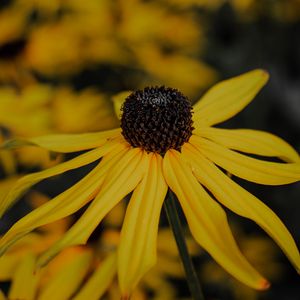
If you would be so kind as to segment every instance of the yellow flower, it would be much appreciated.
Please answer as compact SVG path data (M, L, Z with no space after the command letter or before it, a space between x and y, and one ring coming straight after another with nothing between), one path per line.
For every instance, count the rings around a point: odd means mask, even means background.
M50 112L47 106L51 90L48 86L35 84L33 85L29 85L19 90L17 88L9 87L0 87L0 126L7 131L6 139L9 137L30 137L50 133ZM8 153L4 150L0 150L0 163L5 169L7 174L11 174L15 172L16 166L19 163L28 166L34 166L38 165L49 166L54 164L49 158L49 153L43 149L29 147L26 149L19 149L14 153Z
M71 27L60 23L55 23L53 24L47 24L39 27L32 31L26 46L25 57L28 66L36 70L41 73L47 74L56 74L60 76L67 74L78 72L84 63L81 57L81 41L75 30ZM60 43L53 43L54 40L60 40Z
M34 11L38 12L38 14L43 16L44 17L50 17L58 13L58 12L61 8L62 2L61 0L46 1L40 0L15 0L13 6L14 7L23 13L27 11L28 12Z
M147 71L153 77L146 80L147 84L157 85L159 82L163 82L166 86L177 86L186 96L193 97L199 93L199 89L207 86L216 79L216 73L205 63L198 61L194 58L180 54L175 53L173 54L166 54L154 45L148 44L150 45L140 45L137 49L133 49L139 62L143 69ZM199 78L203 78L202 82L199 82L198 78L193 74L199 74Z
M10 277L6 279L12 281L8 292L8 299L20 299L29 300L38 299L42 300L53 299L63 300L68 299L72 296L83 282L91 268L93 261L93 253L91 249L87 247L76 246L64 250L52 261L44 269L36 269L35 265L37 257L34 252L29 251L21 257L15 265ZM30 246L35 246L34 241L29 241L27 245ZM12 255L13 258L18 258L18 255Z
M4 87L0 88L0 125L8 131L8 136L13 137L29 137L53 133L80 133L80 132L104 130L117 127L118 121L114 113L113 105L108 97L92 89L87 89L77 92L67 86L55 87L49 85L36 83L24 86L21 90L10 87ZM16 157L11 153L5 150L0 150L0 163L4 168L7 174L12 174L15 170L15 166L17 162L23 165L34 167L38 166L47 167L54 164L56 161L50 159L48 151L34 147L29 147L16 150ZM0 134L0 142L4 142L4 137Z
M72 296L72 299L80 300L91 299L101 299L105 294L109 300L118 300L122 297L116 282L117 268L117 257L115 249L119 239L119 232L109 230L105 230L101 240L100 247L81 246L76 246L65 249L46 266L42 268L36 268L35 264L39 254L52 242L50 234L45 232L41 234L30 234L17 243L11 250L0 259L0 281L11 281L11 285L8 293L9 299L24 299L28 300L35 299L48 299L52 298L64 300ZM163 231L158 237L158 262L155 268L152 269L133 293L131 299L135 300L144 299L149 299L148 292L152 291L156 299L172 300L176 298L176 291L172 285L168 280L168 276L181 278L184 274L181 263L177 256L176 247L171 231ZM196 247L189 241L192 249ZM159 247L163 238L162 247Z
M37 256L42 253L57 240L62 237L67 230L71 223L70 219L62 219L58 221L51 224L48 224L40 228L38 232L32 232L25 236L12 246L6 254L0 258L0 281L10 280L13 278L17 268L21 265L21 261L27 256ZM39 193L35 192L30 194L30 200L33 207L46 203L49 199L45 196ZM7 182L11 185L12 178ZM5 188L3 181L0 186Z
M1 10L0 15L0 33L1 31L0 40L0 47L7 43L14 41L21 37L22 37L23 31L27 21L27 15L20 11L12 7L13 8L8 8L4 10Z
M168 279L169 278L175 278L179 279L184 277L184 271L179 257L178 256L178 250L171 230L167 229L160 229L158 233L157 244L157 262L153 268L145 275L139 284L132 293L130 299L136 300L143 299L149 299L149 290L152 296L151 299L162 300L170 300L177 299L176 294L176 290ZM118 231L114 230L105 230L105 231L100 240L100 247L102 252L107 251L106 255L107 257L112 256L111 252L118 246L120 239L120 235ZM108 299L117 300L121 298L120 290L115 280L111 284L107 289ZM190 255L196 255L199 250L197 246L190 236L189 238L188 236L187 243ZM96 284L92 290L90 286L90 293L95 294L97 291L99 284L98 280ZM117 272L117 258L115 255L115 275Z
M38 260L38 265L43 265L61 250L72 245L85 244L92 233L108 212L129 193L133 191L124 219L118 251L118 275L121 291L124 296L130 294L141 278L156 262L157 231L162 204L169 188L177 195L193 237L223 268L243 283L255 289L266 289L269 284L247 261L236 244L228 224L226 215L219 202L234 212L257 223L273 238L285 253L298 271L300 267L299 253L291 235L277 216L263 203L236 183L218 168L220 167L241 178L261 184L272 185L288 184L300 180L300 161L297 152L283 140L269 133L245 129L229 130L212 127L232 117L248 105L268 79L268 74L262 70L255 70L222 82L211 88L193 108L193 117L190 103L178 90L162 87L148 88L131 94L124 102L121 123L122 128L103 132L74 135L52 135L33 138L26 141L16 140L6 144L7 148L26 144L34 144L52 151L63 152L89 151L73 159L46 170L23 177L1 204L1 214L31 186L42 179L85 165L102 158L93 170L76 184L47 203L34 210L13 225L0 242L1 253L23 236L38 227L72 214L91 201L89 207L67 233ZM243 154L240 152L280 158L285 162L279 163L260 160Z
M61 78L77 74L82 70L99 68L103 65L111 67L117 66L131 70L133 82L129 81L129 85L149 85L160 82L166 85L177 86L193 97L204 87L216 80L216 72L210 66L199 60L203 46L205 42L204 33L195 13L171 9L159 2L155 3L136 0L112 2L107 0L92 0L87 3L77 0L51 4L44 7L42 1L29 1L19 0L15 6L26 14L31 7L43 15L43 11L51 16L51 9L53 5L53 17L45 18L26 27L26 42L22 51L21 62L17 64L16 73L20 68L20 64L28 70L33 70L45 77ZM192 71L198 71L206 79L201 82L197 81L190 75ZM155 65L149 63L154 56L158 59ZM59 8L61 12L58 18L54 12L58 14ZM60 43L53 43L53 40L60 40ZM182 72L181 81L177 76Z
M118 35L132 48L144 44L153 43L160 45L172 46L183 51L190 53L192 49L197 51L199 48L199 44L194 42L197 41L201 42L202 33L201 30L195 21L195 17L192 13L172 11L166 6L159 1L146 2L138 0L129 0L127 1L121 0L118 8L122 15L122 16L118 29Z
M182 265L178 257L178 252L171 230L165 229L158 232L158 245L157 249L158 255L158 260L154 268L151 269L132 293L130 299L134 300L149 299L149 290L153 295L153 299L158 299L169 300L176 299L176 290L168 280L169 277L180 278L184 276ZM116 282L117 268L117 256L115 251L120 239L120 233L115 230L107 230L106 228L99 241L98 257L101 257L100 261L85 283L74 297L75 300L83 299L103 299L101 298L105 293L108 299L113 300L117 300L121 299L121 294ZM198 249L190 238L187 240L190 253L195 254Z
M92 249L88 247L72 247L63 251L52 261L45 268L39 269L36 268L36 261L39 255L42 253L65 233L70 226L71 221L69 217L53 223L45 225L36 232L32 232L25 236L12 246L0 259L0 281L12 281L8 293L8 299L22 299L26 300L41 299L50 299L49 294L56 299L66 299L76 291L91 268L91 264L93 256ZM30 202L35 207L49 201L48 197L38 193L32 193L30 196Z
M113 105L109 98L103 94L101 94L95 90L91 89L86 89L79 92L74 91L68 87L62 87L54 91L55 92L52 99L52 106L51 113L53 130L59 133L71 133L90 132L114 128L118 126L118 120L114 113Z
M92 89L85 89L81 91L74 91L71 87L67 86L54 87L50 85L36 83L27 85L20 90L9 87L4 87L0 88L0 125L5 128L14 136L26 137L52 133L76 133L109 129L117 126L118 122L114 114L113 105L108 97Z

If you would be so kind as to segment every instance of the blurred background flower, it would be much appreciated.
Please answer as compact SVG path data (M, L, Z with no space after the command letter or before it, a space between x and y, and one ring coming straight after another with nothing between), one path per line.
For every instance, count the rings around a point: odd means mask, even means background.
M14 137L29 137L51 133L76 133L113 128L119 125L113 106L116 102L115 97L121 91L134 90L149 85L164 85L178 88L194 102L210 86L219 79L227 78L258 67L267 69L270 74L270 82L263 93L248 108L235 118L226 122L225 127L254 128L269 131L284 138L300 152L300 0L124 0L86 0L6 0L0 2L0 143ZM300 293L297 274L278 250L255 225L230 214L230 218L238 229L237 238L244 253L253 264L258 263L257 268L270 279L274 278L271 289L263 293L256 293L241 286L218 268L210 259L200 251L194 260L199 267L199 274L204 283L204 291L208 298L219 299L296 299ZM31 146L11 152L0 150L0 202L10 187L21 174L45 168L72 157L68 155L53 157L43 150ZM234 178L239 184L262 199L268 199L267 205L283 219L299 246L300 238L298 211L300 187L299 183L286 187L271 188L258 186ZM65 174L58 180L54 178L49 184L41 183L33 188L53 197L89 172L87 167ZM27 196L9 211L0 222L2 232L31 209L31 202L26 201L31 197ZM188 296L186 284L181 280L168 275L165 281L173 298ZM70 256L89 261L94 254L94 247L88 249L72 250L61 257ZM105 226L118 229L123 219L123 209L115 210ZM62 229L59 225L46 233L58 236ZM158 299L149 291L152 287L148 285L148 299ZM145 294L137 290L138 299L145 299ZM98 240L102 235L102 226L95 234ZM99 241L96 247L103 248L103 243ZM53 278L60 272L56 267ZM29 249L18 251L25 255ZM35 232L29 239L37 239ZM32 263L30 256L25 264ZM164 241L170 241L170 237L164 237ZM263 261L268 263L264 266L259 263ZM163 217L161 223L166 224Z

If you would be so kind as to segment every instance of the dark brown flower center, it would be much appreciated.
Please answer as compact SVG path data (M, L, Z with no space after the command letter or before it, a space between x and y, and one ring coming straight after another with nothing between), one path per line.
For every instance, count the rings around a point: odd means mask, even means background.
M181 93L178 90L162 86L160 87L147 87L143 90L138 90L127 97L122 107L123 112L121 122L122 133L125 139L134 147L139 147L149 152L156 152L164 155L168 149L173 149L180 150L182 145L187 142L192 134L193 127L192 114L192 107L188 99Z

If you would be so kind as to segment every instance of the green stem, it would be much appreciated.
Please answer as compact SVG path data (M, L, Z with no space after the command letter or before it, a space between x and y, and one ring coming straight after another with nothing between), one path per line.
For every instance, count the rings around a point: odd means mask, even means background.
M164 202L164 208L168 218L169 223L174 235L179 252L185 271L188 284L191 294L194 300L204 300L202 289L193 264L190 255L189 255L183 231L181 222L179 218L177 209L176 204L177 198L169 188L168 194Z

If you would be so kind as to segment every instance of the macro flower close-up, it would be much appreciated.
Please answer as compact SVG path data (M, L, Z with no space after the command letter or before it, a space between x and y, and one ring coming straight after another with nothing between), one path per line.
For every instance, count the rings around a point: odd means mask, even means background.
M243 256L232 234L227 218L225 208L256 223L275 241L299 273L300 267L300 256L293 238L278 216L261 201L237 183L232 176L263 185L284 185L300 181L300 161L298 153L286 142L275 135L262 131L247 129L226 129L215 126L235 116L252 101L268 80L268 73L260 68L218 83L208 90L194 105L179 90L162 86L147 87L133 92L125 99L120 112L120 128L100 132L75 134L48 135L26 139L15 139L2 144L4 149L35 145L53 152L68 153L84 151L77 156L43 171L27 175L20 179L1 203L0 209L1 215L9 208L31 187L42 180L97 161L93 169L79 181L52 199L27 214L18 221L5 233L0 242L0 250L2 254L19 239L39 227L53 222L75 213L82 208L86 208L80 217L64 235L37 259L37 267L42 267L61 251L70 246L85 244L106 215L126 196L130 195L121 231L120 241L117 251L117 265L118 279L123 299L127 299L141 279L156 264L157 236L161 212L163 204L178 199L192 236L205 251L230 274L246 285L258 290L266 290L270 284Z

